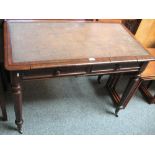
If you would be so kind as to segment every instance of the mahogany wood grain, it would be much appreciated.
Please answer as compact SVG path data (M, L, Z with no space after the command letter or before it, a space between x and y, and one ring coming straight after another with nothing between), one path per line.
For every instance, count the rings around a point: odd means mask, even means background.
M104 60L111 62L116 60L121 62L122 60L126 61L135 60L143 61L152 59L149 55L147 51L128 33L122 25L118 23L114 23L84 22L85 21L80 22L68 20L67 21L41 20L7 20L4 27L6 36L5 39L5 65L8 70L18 70L22 69L28 70L32 68L44 68L62 66L79 65L83 65L95 63L104 63ZM95 62L89 60L94 57ZM114 47L109 49L109 46ZM142 59L145 58L145 60Z

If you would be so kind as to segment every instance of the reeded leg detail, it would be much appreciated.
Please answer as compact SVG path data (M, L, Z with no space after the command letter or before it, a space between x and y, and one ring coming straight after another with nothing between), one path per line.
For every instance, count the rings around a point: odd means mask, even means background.
M17 125L17 129L19 133L22 133L22 126L23 122L22 113L22 93L21 89L20 78L18 73L14 73L14 71L11 75L12 89L12 91L14 99L14 106L15 114L16 118L15 123Z

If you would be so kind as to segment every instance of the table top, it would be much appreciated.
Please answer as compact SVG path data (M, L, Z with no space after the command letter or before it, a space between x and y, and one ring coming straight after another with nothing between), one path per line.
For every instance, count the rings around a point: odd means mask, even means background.
M118 61L148 61L154 58L148 54L146 49L143 48L127 30L122 24L118 23L111 23L89 22L66 21L38 20L6 20L4 30L5 28L5 64L6 68L10 70L14 70L38 68L45 68L49 67L62 66L99 63L110 63Z

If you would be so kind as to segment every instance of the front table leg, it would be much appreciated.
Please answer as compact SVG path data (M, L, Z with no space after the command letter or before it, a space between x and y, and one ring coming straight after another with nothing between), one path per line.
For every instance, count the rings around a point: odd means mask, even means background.
M5 101L1 101L0 105L2 112L2 119L3 121L7 121L7 117L6 106L4 102Z
M23 122L22 115L22 93L21 88L20 77L19 73L15 72L12 72L11 75L12 93L13 93L14 101L14 107L16 120L15 118L15 124L17 125L17 129L19 133L22 133L22 126Z
M119 106L117 106L115 112L115 116L118 117L118 113L121 109L125 109L125 108L133 95L135 94L137 90L141 83L141 80L139 76L136 76L130 79L128 84L124 92L120 101Z

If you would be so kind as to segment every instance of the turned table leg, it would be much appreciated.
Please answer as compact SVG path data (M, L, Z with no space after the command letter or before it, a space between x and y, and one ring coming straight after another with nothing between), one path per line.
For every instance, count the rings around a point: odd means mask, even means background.
M17 125L17 129L19 133L22 133L22 126L23 122L22 113L22 94L20 81L20 77L19 73L13 72L12 71L11 75L12 91L14 99L14 107L16 120L15 118L15 124Z
M120 100L119 106L117 106L115 112L115 116L118 117L118 112L122 109L124 109L127 105L131 98L136 92L141 83L141 80L139 76L136 76L130 79L128 84Z
M2 119L3 121L7 121L7 115L5 103L2 101L0 101L0 105L2 113Z

